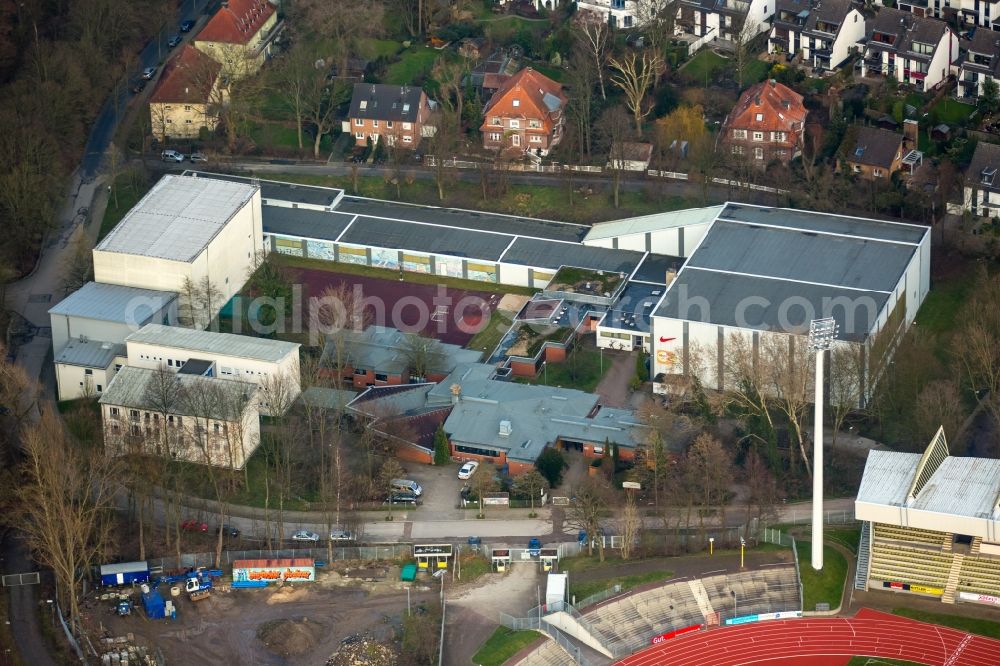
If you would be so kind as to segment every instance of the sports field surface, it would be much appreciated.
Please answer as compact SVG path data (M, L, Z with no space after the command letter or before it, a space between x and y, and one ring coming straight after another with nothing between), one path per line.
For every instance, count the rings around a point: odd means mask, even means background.
M749 664L787 666L844 666L856 655L894 659L936 666L984 666L1000 664L1000 641L941 626L924 623L868 609L862 609L852 618L814 618L768 621L692 633L673 638L618 662L619 666L658 666L666 664L683 664L687 666L735 666Z

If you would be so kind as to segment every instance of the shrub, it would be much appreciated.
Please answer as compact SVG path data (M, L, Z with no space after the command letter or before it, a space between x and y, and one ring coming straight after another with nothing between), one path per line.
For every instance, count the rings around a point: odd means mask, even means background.
M563 454L559 450L552 448L545 448L536 460L535 467L539 472L549 483L550 487L556 487L561 483L563 470L567 467Z

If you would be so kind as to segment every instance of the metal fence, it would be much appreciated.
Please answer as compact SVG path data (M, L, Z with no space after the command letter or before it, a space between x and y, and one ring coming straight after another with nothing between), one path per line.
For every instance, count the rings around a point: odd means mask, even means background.
M501 612L500 617L502 625L515 631L524 630L536 630L546 634L566 651L575 661L579 666L590 666L590 662L583 655L579 647L570 640L564 633L541 617L537 615L523 618L517 618Z
M716 184L726 185L742 189L779 194L788 194L788 190L781 189L752 183L717 177L713 177L712 182Z
M689 177L688 173L648 169L646 173L648 176L688 181Z
M40 576L38 572L33 572L29 573L9 574L2 576L2 583L3 587L7 587L39 584L40 580Z
M384 545L332 547L333 560L395 560L412 557L412 546L408 544L388 544ZM323 561L328 559L331 551L326 548L309 548L282 549L270 550L235 550L222 552L221 564L232 564L235 560L308 558ZM153 572L197 567L215 567L215 552L183 554L179 557L166 557L146 560Z
M825 524L851 525L857 523L853 510L832 510L823 512L823 520ZM782 519L780 524L811 524L812 520L812 511L811 507L805 507L801 510L795 509L789 509L785 510L785 514L791 517Z

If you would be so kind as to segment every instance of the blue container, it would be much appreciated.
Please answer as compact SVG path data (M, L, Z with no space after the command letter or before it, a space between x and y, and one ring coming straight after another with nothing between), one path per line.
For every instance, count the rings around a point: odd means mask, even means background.
M152 589L151 591L142 595L142 600L146 614L149 619L161 619L166 617L165 601L156 589Z
M101 584L104 586L112 586L146 582L150 580L150 574L147 562L143 561L132 562L103 565L100 568Z

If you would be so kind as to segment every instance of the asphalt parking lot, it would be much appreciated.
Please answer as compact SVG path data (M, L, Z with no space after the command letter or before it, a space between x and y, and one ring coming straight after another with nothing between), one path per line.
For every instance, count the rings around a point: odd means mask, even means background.
M459 500L459 494L464 482L459 480L457 476L460 464L454 463L444 466L421 465L414 463L407 465L407 478L417 481L423 487L422 502L420 511L422 519L428 520L451 519L463 518L465 511L457 508Z

